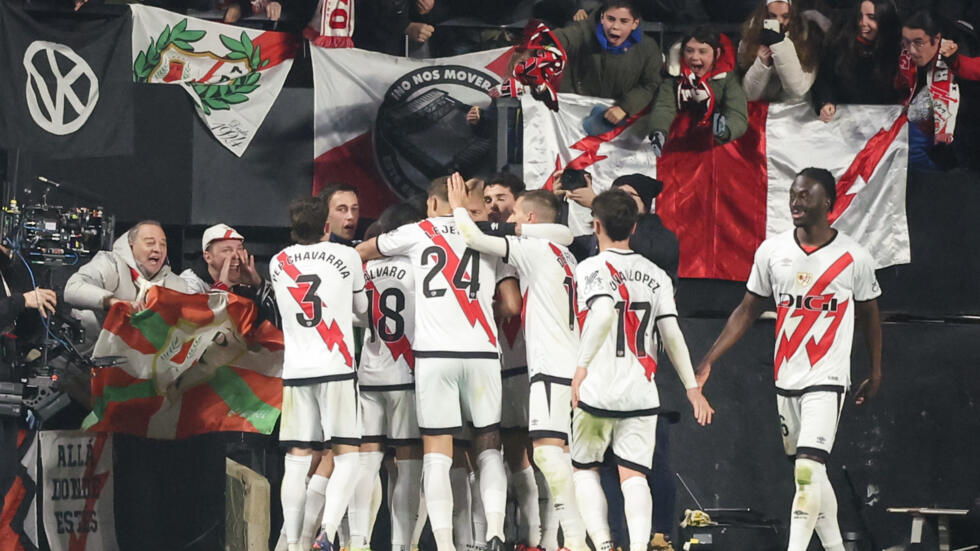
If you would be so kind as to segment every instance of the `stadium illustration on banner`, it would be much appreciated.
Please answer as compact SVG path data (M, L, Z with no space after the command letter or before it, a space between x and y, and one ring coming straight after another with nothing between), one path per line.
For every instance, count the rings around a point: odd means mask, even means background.
M428 184L434 178L456 171L465 175L493 171L494 155L496 144L496 124L486 120L490 100L487 91L500 82L497 77L485 71L460 65L421 67L400 77L389 87L378 110L373 136L374 153L378 169L391 189L403 199L427 190ZM474 124L467 121L467 113L475 106L481 109L481 120Z

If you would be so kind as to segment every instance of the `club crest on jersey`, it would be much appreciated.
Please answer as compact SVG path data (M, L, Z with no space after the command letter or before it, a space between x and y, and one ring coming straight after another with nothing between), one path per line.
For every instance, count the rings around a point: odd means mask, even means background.
M810 286L813 280L813 274L809 272L798 272L796 278L796 284L802 287L806 287Z
M838 300L830 294L820 295L809 295L805 296L799 295L793 295L789 293L779 293L779 299L778 306L782 308L789 308L800 309L819 312L837 312L838 308Z

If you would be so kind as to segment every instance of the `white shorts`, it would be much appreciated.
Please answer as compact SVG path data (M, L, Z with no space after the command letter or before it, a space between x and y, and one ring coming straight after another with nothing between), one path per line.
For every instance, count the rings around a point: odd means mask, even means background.
M411 445L420 443L420 436L417 419L414 389L378 390L360 388L361 429L363 442L381 443L393 446Z
M571 380L545 375L535 375L534 380L530 385L529 418L529 434L532 439L549 438L559 438L568 442L571 425Z
M500 366L498 358L477 357L470 358L420 357L416 354L416 399L418 423L422 435L450 434L462 427L464 418L472 420L475 430L488 429L499 427L501 412L501 387Z
M526 431L528 427L529 381L526 368L516 368L512 370L502 371L502 397L501 430L521 430Z
M786 454L792 456L802 453L820 458L826 462L829 458L834 442L844 399L844 386L822 385L802 390L789 390L777 389L777 405L781 426L781 433Z
M606 450L611 445L614 458L617 464L648 475L652 470L656 439L657 415L651 415L631 417L602 417L577 408L572 413L572 423L571 454L573 466L579 469L596 468L602 463Z
M354 378L352 373L350 378L334 380L296 386L288 386L288 380L284 381L280 433L280 442L284 447L321 448L323 444L337 444L357 446L360 444L360 416Z

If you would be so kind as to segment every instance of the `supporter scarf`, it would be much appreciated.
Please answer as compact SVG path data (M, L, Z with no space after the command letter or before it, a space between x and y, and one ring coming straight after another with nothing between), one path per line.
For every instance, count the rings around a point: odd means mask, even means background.
M515 50L515 54L530 53L529 57L514 66L513 76L489 91L490 97L517 97L523 90L523 85L530 86L532 97L543 102L553 111L558 111L557 96L567 56L565 50L552 31L540 21L532 20L525 26L522 43Z
M926 68L926 83L931 97L933 116L933 133L935 143L952 143L955 130L956 118L959 105L959 87L954 81L954 74L945 58L937 53L936 57L930 67ZM910 104L917 91L917 69L908 50L903 50L899 59L899 72L897 76L897 83L900 89L908 89L909 93L904 103L906 107Z
M704 126L710 123L711 117L716 107L716 100L709 81L715 78L724 78L726 74L734 69L735 60L731 40L724 34L720 34L720 47L716 49L715 63L703 77L698 78L686 63L686 59L681 54L681 73L676 91L678 109L691 113L696 120L698 126Z
M327 43L321 46L339 48L349 48L354 46L352 38L354 30L354 0L321 0L322 8L320 31L320 36L328 37Z
M604 32L602 24L600 23L596 25L595 33L598 41L603 50L613 54L621 54L626 52L634 45L640 42L642 35L642 31L638 28L631 32L631 33L620 46L611 46Z

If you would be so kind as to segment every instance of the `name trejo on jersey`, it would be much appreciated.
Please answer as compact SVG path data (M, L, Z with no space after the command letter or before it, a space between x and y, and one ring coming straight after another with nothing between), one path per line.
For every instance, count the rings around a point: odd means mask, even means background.
M639 270L624 270L613 275L610 285L611 290L616 291L626 281L631 281L640 283L647 286L651 291L655 291L661 286L650 273Z
M300 261L321 261L336 268L340 274L342 278L347 279L350 275L348 267L342 259L338 258L333 254L328 254L322 251L311 251L307 250L288 255L288 263L294 264Z
M801 295L793 295L789 293L780 293L778 307L801 309L820 312L837 312L838 308L838 299L834 298L832 294L803 296Z
M365 273L367 279L372 280L385 277L403 280L406 275L406 269L397 267L397 266L386 265L384 266L376 266L369 269Z

